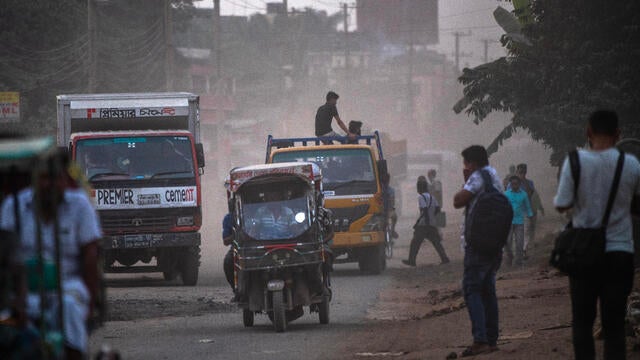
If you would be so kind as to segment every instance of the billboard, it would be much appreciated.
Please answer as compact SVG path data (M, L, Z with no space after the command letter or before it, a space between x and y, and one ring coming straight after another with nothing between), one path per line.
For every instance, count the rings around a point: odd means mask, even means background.
M0 92L0 123L17 122L20 120L20 92Z
M389 42L406 44L410 43L427 45L439 43L438 22L438 0L357 0L357 25L358 31L375 35L379 38Z

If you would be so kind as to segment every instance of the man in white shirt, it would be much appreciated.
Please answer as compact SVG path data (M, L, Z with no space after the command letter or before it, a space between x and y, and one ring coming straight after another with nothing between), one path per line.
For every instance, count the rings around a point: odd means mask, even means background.
M606 359L626 359L625 328L626 303L632 287L634 271L633 256L634 250L630 209L633 195L640 195L640 164L633 156L625 155L619 186L611 212L606 231L606 246L603 264L593 273L569 276L573 321L573 345L576 359L595 359L594 339L591 333L596 315L598 299L600 304ZM574 180L568 159L565 160L561 172L557 194L554 200L555 207L561 212L573 209L572 220L573 226L579 228L596 228L601 227L620 152L614 147L620 136L617 114L613 111L599 110L591 115L588 122L587 135L591 150L579 150L580 173L577 193L574 197Z
M462 356L471 356L496 351L499 332L499 322L498 305L495 284L496 273L500 266L502 258L501 252L491 255L486 255L465 243L464 253L463 291L472 326L473 344L463 351ZM498 191L502 191L502 181L494 168L489 165L488 156L485 148L479 145L474 145L463 150L463 174L465 181L465 185L454 197L453 206L458 209L466 206L466 212L473 211L479 194L483 192L485 188L482 171L486 171L490 177L493 185Z
M20 230L20 245L19 252L20 260L29 264L38 258L37 230L39 226L42 242L42 255L44 264L55 262L55 222L57 219L61 253L60 270L63 293L63 301L65 352L67 359L82 359L88 353L88 320L98 292L98 241L102 235L98 217L87 196L82 190L68 188L63 170L56 176L52 176L43 168L38 170L39 176L35 187L23 190L17 194L18 204L19 227L14 212L14 196L7 197L0 208L0 229L11 231ZM31 319L39 319L40 309L40 298L37 293L30 292L26 300L27 316ZM54 292L47 292L46 297L51 308L45 309L46 318L55 323L55 312L57 299Z

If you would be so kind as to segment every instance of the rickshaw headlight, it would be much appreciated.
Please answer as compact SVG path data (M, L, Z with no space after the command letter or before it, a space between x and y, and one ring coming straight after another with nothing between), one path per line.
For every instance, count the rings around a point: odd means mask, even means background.
M194 217L192 216L186 216L182 217L178 217L176 222L177 226L187 226L194 225Z
M306 216L304 212L298 212L295 216L295 221L300 224L304 222L306 220Z

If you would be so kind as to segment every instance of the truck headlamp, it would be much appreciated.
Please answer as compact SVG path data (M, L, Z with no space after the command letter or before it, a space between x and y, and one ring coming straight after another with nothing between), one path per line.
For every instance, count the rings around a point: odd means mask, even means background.
M178 217L177 220L177 226L189 226L194 225L194 217L192 216L186 216L182 217Z

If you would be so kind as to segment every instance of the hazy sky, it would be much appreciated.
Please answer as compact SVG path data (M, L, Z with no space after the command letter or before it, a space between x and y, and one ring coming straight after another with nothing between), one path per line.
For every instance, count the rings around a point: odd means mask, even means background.
M502 56L504 52L498 41L502 32L493 19L492 12L497 6L502 6L510 10L513 8L509 2L494 0L439 0L439 12L440 44L431 46L435 50L453 59L454 47L454 32L470 33L470 36L464 36L460 38L460 50L465 56L460 58L461 67L466 65L473 66L483 63L484 51L484 38L489 40L488 54L489 60ZM248 16L257 12L265 13L266 2L278 2L274 0L221 0L221 11L223 15L235 15ZM345 1L335 0L288 0L289 8L301 8L309 7L326 11L330 13L341 11L341 4ZM213 0L201 0L195 3L200 7L212 7ZM352 13L352 23L355 23L355 13ZM348 4L355 6L355 1L351 0Z

